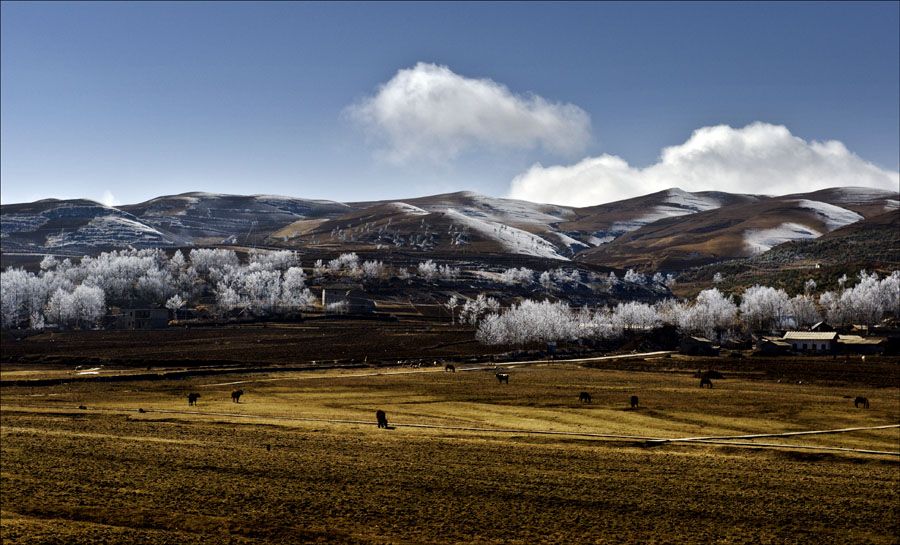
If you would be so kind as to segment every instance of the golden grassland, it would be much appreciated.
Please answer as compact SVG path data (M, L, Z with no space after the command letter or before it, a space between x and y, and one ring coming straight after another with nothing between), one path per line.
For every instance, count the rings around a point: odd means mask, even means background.
M640 439L777 433L897 424L900 419L900 392L896 387L760 380L730 376L705 390L690 372L639 372L558 364L510 368L510 384L498 384L492 372L394 369L219 376L172 381L62 384L37 388L5 387L2 392L2 543L519 543L896 543L900 537L900 457L828 450L838 448L897 452L900 448L898 428L757 439L782 448L757 448L689 443L650 444ZM386 410L392 429L377 429L375 410ZM871 409L854 409L853 397L868 396ZM188 407L186 395L193 390L201 394L197 407ZM239 403L232 403L230 392L237 387L246 392ZM580 391L591 392L592 403L578 403ZM638 394L641 407L631 411L627 400Z

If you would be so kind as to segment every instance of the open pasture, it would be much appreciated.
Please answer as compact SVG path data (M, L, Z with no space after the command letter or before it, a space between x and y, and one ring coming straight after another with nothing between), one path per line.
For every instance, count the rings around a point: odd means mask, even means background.
M657 543L895 543L900 535L900 457L829 450L834 448L897 452L900 447L898 428L741 440L787 446L767 449L693 443L647 443L645 439L771 434L897 424L900 419L898 388L764 381L730 376L703 390L692 373L635 372L557 364L507 368L509 384L499 384L492 370L390 369L217 376L173 381L63 384L38 388L5 387L2 400L2 536L4 543L136 542L147 543ZM375 427L375 410L386 411L390 430ZM870 409L855 409L854 397L868 397ZM187 393L201 393L196 406L188 407ZM244 390L239 404L231 401L231 390ZM591 393L591 403L578 402L581 391ZM630 396L639 395L639 408L630 409Z

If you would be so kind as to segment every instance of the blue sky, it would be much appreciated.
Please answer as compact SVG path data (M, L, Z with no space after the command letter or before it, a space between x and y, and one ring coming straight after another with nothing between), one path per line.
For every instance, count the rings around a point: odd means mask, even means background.
M2 2L0 60L0 139L3 204L50 197L133 203L161 195L195 191L248 194L264 193L345 201L401 198L461 190L549 201L564 193L567 203L592 204L663 186L750 192L806 190L822 172L839 172L842 177L816 181L828 185L895 186L900 152L900 3L710 3L514 3L108 2L86 3ZM757 184L748 175L708 176L747 163L731 160L737 152L771 161L763 171L775 182ZM677 168L660 157L666 147L677 147L677 158L701 146L706 163ZM845 149L819 145L838 140Z

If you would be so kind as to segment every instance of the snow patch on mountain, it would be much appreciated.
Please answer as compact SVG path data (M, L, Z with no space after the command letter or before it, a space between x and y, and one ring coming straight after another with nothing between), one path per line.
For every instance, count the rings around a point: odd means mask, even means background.
M392 202L385 205L386 208L390 208L400 213L403 213L415 215L428 215L430 212L421 208L402 202Z
M888 212L900 209L900 201L890 199L885 201L884 208L884 212Z
M809 210L817 214L826 225L829 231L831 231L849 224L862 220L863 216L853 211L824 202L804 199L800 199L796 201L798 207L804 209Z
M555 246L538 236L504 224L487 221L471 217L452 208L448 208L443 211L454 218L454 223L459 223L487 238L498 241L506 251L518 254L563 260L569 260L557 252Z
M773 247L788 241L816 238L823 234L816 230L800 224L791 222L784 222L776 227L765 229L749 229L744 232L744 241L746 246L755 254L763 253Z
M557 223L575 215L571 208L554 205L541 204L512 199L494 198L472 192L463 192L455 195L461 196L469 200L469 204L461 207L458 201L448 200L422 206L432 212L442 212L451 207L466 216L484 221L517 224L546 224Z
M76 230L47 236L45 246L49 248L60 248L76 246L83 247L124 246L128 245L137 246L158 246L177 245L172 239L159 231L145 224L128 218L113 216L94 217L85 225Z

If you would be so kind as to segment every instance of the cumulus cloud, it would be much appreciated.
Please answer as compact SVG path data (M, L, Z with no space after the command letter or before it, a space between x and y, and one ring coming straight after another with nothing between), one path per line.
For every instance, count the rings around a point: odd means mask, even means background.
M590 115L575 105L550 102L538 95L515 95L505 86L489 79L473 79L458 75L445 66L419 62L414 68L399 70L395 76L379 88L377 93L346 109L345 114L366 129L372 142L377 142L378 155L390 162L400 164L415 159L442 161L453 158L470 149L530 149L540 147L553 153L570 154L583 151L590 137Z
M881 169L850 152L840 141L808 142L791 134L786 127L758 122L739 129L724 125L698 128L684 144L664 148L657 163L645 168L634 168L618 156L608 155L586 158L574 165L545 167L538 163L512 180L509 196L516 199L575 206L586 206L625 199L676 187L689 191L717 190L725 192L781 195L842 186L859 186L897 191L900 186L900 172Z

